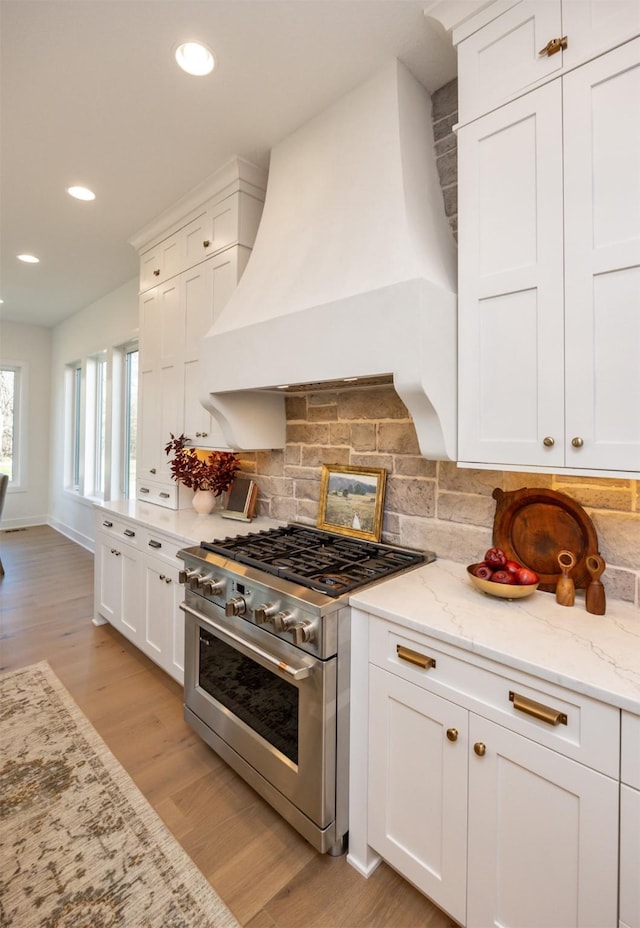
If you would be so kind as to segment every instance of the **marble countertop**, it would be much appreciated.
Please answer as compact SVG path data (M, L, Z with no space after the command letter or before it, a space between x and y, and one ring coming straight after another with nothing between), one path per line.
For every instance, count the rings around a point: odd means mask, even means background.
M174 539L187 545L199 544L203 540L210 540L273 528L282 524L272 519L258 516L249 522L225 518L218 514L204 515L196 513L192 507L181 510L167 509L161 506L134 500L98 503L96 509L131 519L149 528L161 531Z
M351 605L469 651L636 713L640 714L640 610L619 601L608 602L604 617L585 612L584 591L578 591L574 607L559 606L553 593L536 592L525 599L511 601L488 596L471 585L464 565L444 559L438 561L353 594L350 598Z

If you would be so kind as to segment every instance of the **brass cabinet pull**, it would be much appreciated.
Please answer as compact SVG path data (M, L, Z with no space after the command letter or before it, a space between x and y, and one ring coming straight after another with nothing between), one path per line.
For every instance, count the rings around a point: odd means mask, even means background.
M144 487L140 487L140 488L139 492L142 494L147 494L151 491L148 488Z
M130 529L125 529L124 531L124 535L128 537L135 537L135 531L134 531Z
M113 523L110 521L103 521L103 523L102 523L104 527L109 527L107 528L113 527Z
M154 269L153 271L153 275L155 276L159 276L160 274L160 269Z
M204 248L208 248L209 247L211 243L209 239L205 239L203 242L203 246Z
M152 539L148 541L148 546L157 549L161 548L162 546L161 542Z
M427 670L436 666L436 661L435 659L398 644L396 647L397 656L403 660L404 660Z
M565 37L551 39L544 48L539 51L539 56L545 55L549 57L563 49L567 49L568 37L564 36Z
M560 724L568 725L568 718L566 714L562 712L530 699L522 695L509 691L509 700L513 703L514 708L553 726Z
M446 736L448 740L452 742L456 742L458 738L458 730L455 728L448 728L446 732Z
M481 742L476 742L474 745L474 751L477 756L481 757L485 756L486 752L486 745Z
M574 437L571 442L572 446L576 448L581 448L584 444L584 440L580 437Z
M151 468L150 471L151 474L156 474L156 468Z
M160 492L159 495L160 498L166 498L166 499L170 498L170 493L166 492Z
M552 447L555 445L555 441L553 437L549 436L548 436L543 439L543 445L546 447Z

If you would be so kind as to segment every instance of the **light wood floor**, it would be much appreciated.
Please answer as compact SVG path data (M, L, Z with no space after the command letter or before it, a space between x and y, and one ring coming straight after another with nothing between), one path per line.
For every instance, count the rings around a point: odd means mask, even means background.
M383 863L368 881L341 859L318 854L200 740L182 720L182 691L178 685L110 627L93 625L93 555L53 530L44 526L0 533L0 552L6 573L0 580L0 670L13 669L46 660L145 796L242 925L251 928L452 928L456 924Z

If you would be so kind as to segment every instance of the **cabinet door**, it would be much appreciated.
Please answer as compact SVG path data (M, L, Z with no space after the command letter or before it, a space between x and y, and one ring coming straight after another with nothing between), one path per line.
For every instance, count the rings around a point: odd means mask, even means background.
M198 447L227 448L228 446L216 421L202 405L200 400L202 387L199 367L200 344L234 291L239 277L239 260L241 248L234 246L207 260L185 276L185 352L184 375L184 432L196 441Z
M640 33L640 0L562 0L562 30L568 39L567 49L563 52L563 66L570 68L616 46Z
M617 923L618 839L618 782L484 719L471 714L469 736L470 748L468 859L469 876L467 925L471 928L560 928L603 928ZM475 745L484 745L484 756L475 754Z
M121 579L121 603L120 622L115 625L123 635L139 646L142 628L141 589L141 560L139 552L126 546L117 545L117 558L120 563Z
M640 38L570 73L564 80L565 218L566 240L566 413L568 466L640 472L640 205Z
M184 678L184 615L179 607L184 598L183 590L178 581L179 568L156 558L145 558L144 640L141 646L147 655L182 685Z
M115 547L112 539L97 532L96 539L95 578L95 612L113 624L118 623L120 616L121 590L121 565L115 554Z
M458 47L459 111L460 122L464 123L497 107L516 94L524 92L531 85L551 75L563 67L563 51L549 57L538 54L551 38L560 37L562 33L560 0L547 0L543 3L532 0L523 0L460 43Z
M560 82L553 82L460 130L459 137L459 457L461 461L500 464L562 466L564 459L563 221L562 216L562 112Z
M161 562L146 557L144 567L144 617L141 647L152 660L164 669L168 669L170 646L170 627L172 619L173 592L170 588L174 584L166 582L168 568Z
M621 788L620 807L620 928L640 928L640 791L622 784Z
M418 888L461 923L465 922L467 750L468 712L463 709L375 666L370 666L370 680L368 832L369 844Z

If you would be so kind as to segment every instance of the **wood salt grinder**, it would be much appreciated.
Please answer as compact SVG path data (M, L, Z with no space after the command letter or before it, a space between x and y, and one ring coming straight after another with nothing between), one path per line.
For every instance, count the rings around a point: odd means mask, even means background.
M597 615L604 615L606 608L606 601L605 590L600 578L605 569L606 565L604 559L598 555L589 555L586 559L586 565L591 578L586 590L586 608L587 612Z
M556 591L556 600L560 605L567 606L573 606L575 601L575 585L573 579L568 575L576 562L575 554L568 550L561 550L557 556L557 560L563 574L557 582Z

